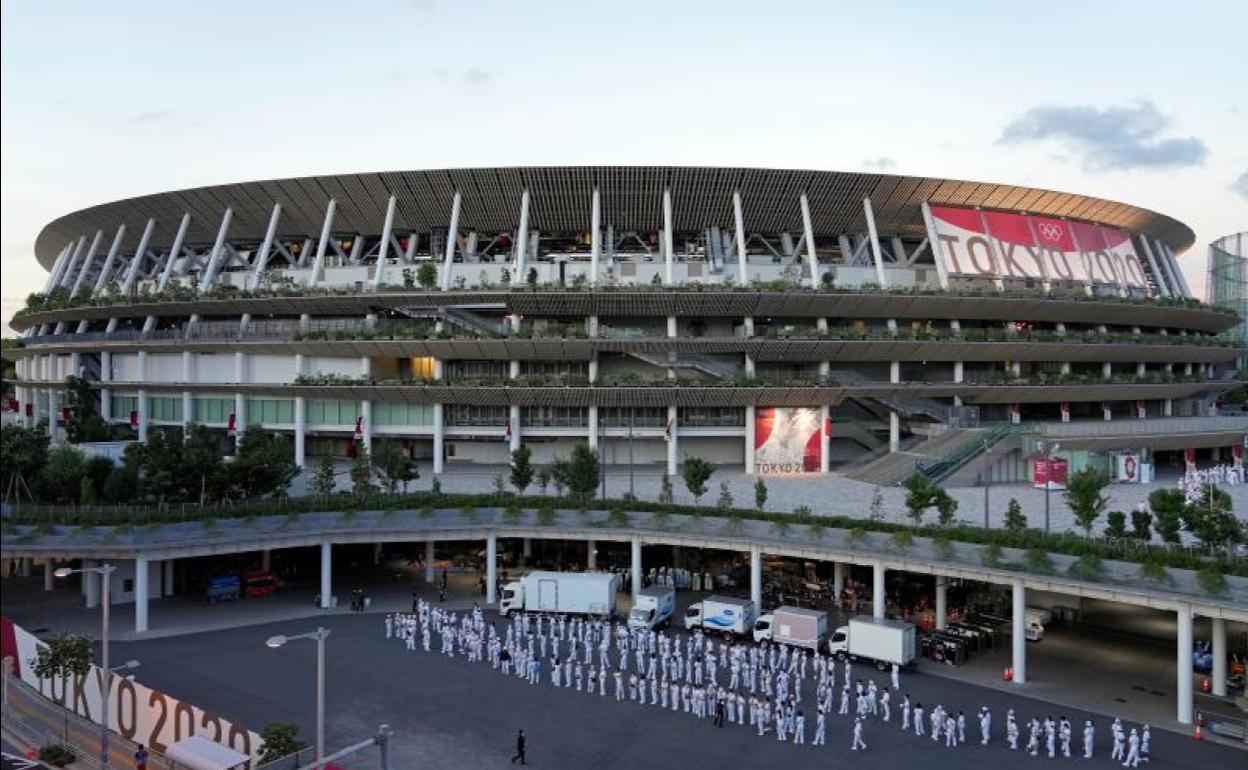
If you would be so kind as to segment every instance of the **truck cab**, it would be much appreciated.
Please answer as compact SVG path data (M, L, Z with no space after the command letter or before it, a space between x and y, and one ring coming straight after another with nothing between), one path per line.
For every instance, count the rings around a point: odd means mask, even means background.
M504 585L502 589L499 605L499 611L501 616L506 617L513 611L523 611L524 607L524 584L518 581L513 581Z
M772 625L774 620L774 615L770 613L760 616L755 622L753 628L753 641L757 643L764 641L770 641L773 637Z

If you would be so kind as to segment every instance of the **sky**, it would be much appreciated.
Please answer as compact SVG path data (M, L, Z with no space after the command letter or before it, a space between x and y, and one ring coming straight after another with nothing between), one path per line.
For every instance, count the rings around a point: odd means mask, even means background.
M787 2L619 2L442 0L141 2L137 0L6 0L0 6L0 297L4 325L47 277L33 257L33 242L45 223L76 209L124 197L207 184L325 173L472 166L636 164L786 167L942 176L1044 187L1119 200L1170 214L1195 229L1198 244L1179 260L1194 292L1203 293L1206 243L1248 227L1248 6L1242 0L982 2Z

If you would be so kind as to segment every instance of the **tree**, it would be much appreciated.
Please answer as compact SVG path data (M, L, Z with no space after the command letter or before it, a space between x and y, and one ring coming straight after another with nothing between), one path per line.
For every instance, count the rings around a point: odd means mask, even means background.
M72 374L65 379L65 399L64 406L70 410L69 419L66 423L66 438L72 443L103 441L109 438L109 428L98 412L98 403L88 380Z
M293 456L293 451L286 437L276 433L268 433L255 424L245 431L240 441L234 460L223 468L226 489L231 496L248 499L284 495L299 470Z
M357 448L356 456L352 462L349 473L352 483L354 493L360 496L366 496L374 490L373 476L374 470L370 453L364 445L360 444Z
M333 457L326 455L321 457L311 479L311 488L316 496L322 498L328 497L334 492L336 471Z
M48 457L49 437L43 423L30 428L26 428L20 425L4 425L0 430L0 471L3 477L5 494L19 484L24 484L32 490Z
M882 491L877 484L873 489L873 493L871 501L869 505L869 518L873 521L882 521L884 517L884 509L885 501Z
M102 487L103 498L113 504L123 504L132 502L138 494L140 483L137 469L133 464L124 463L111 470Z
M1232 512L1232 502L1229 494L1211 484L1207 484L1202 487L1198 502L1186 505L1182 515L1183 527L1207 547L1219 548L1239 541L1242 533L1239 522Z
M86 459L84 470L84 475L89 478L97 499L104 495L104 487L108 478L116 467L114 461L109 458L100 456L93 456Z
M569 463L567 459L560 457L556 457L550 467L550 473L557 497L562 497L568 485L567 483L570 472Z
M1127 534L1126 529L1126 515L1124 512L1115 510L1108 513L1106 517L1107 525L1104 533L1106 537L1115 538L1125 538Z
M1155 529L1165 543L1176 543L1180 541L1179 533L1182 527L1183 515L1186 502L1182 491L1175 489L1159 489L1150 493L1148 500L1153 516Z
M93 656L90 638L83 635L68 633L62 633L37 648L36 657L29 662L35 675L41 679L50 679L58 677L80 677L89 673L93 662Z
M699 504L700 498L707 492L707 484L715 469L710 463L699 457L692 456L686 458L681 469L682 478L689 493L694 497L695 505Z
M934 502L938 515L938 523L942 526L947 526L953 523L956 512L958 508L958 501L942 489L938 489L935 498Z
M1135 510L1131 512L1131 522L1132 526L1131 537L1147 542L1151 540L1152 536L1151 530L1152 516L1147 510Z
M1020 532L1026 529L1028 524L1026 516L1022 511L1021 505L1016 498L1010 498L1007 509L1004 521L1004 526L1007 531L1014 532Z
M763 478L758 478L754 486L754 494L756 507L760 512L764 510L768 497L768 490Z
M1086 467L1070 476L1064 498L1074 517L1076 522L1085 532L1085 537L1090 537L1092 528L1097 520L1110 502L1109 498L1103 495L1102 491L1109 483L1108 475L1094 468Z
M437 280L437 271L432 262L423 262L418 268L416 274L416 281L424 290L431 290L436 286Z
M717 502L717 508L723 511L727 511L733 508L734 503L734 499L732 495L727 481L722 481L719 486L719 496Z
M393 442L383 442L374 456L374 464L376 473L389 493L394 494L400 486L406 493L408 484L419 477L415 462L407 452Z
M670 476L664 474L661 478L661 484L658 501L660 504L669 505L673 502L673 486Z
M88 506L96 504L97 498L95 488L90 477L83 475L80 481L78 499L79 504Z
M531 463L531 452L526 445L521 445L511 453L511 463L509 473L510 484L515 488L518 494L523 495L534 479L534 469Z
M45 498L59 502L68 502L77 500L81 487L81 481L85 476L85 459L83 453L71 445L63 445L50 450L40 475L40 482Z
M259 762L261 764L270 763L294 753L306 746L305 742L298 740L298 727L293 724L277 722L265 725L261 732L263 749Z
M592 499L598 487L600 479L600 468L598 454L589 447L587 442L581 441L574 446L571 456L567 464L566 483L570 497L583 503Z
M537 472L536 479L541 492L542 496L546 496L548 488L551 482L551 475L549 469L544 468Z
M946 525L951 523L958 506L957 502L945 491L923 474L917 472L906 478L902 486L906 490L905 503L908 514L916 526L920 525L924 512L931 507L937 507L940 525Z
M535 267L529 267L525 277L526 284L531 288L536 287L538 280L538 273Z

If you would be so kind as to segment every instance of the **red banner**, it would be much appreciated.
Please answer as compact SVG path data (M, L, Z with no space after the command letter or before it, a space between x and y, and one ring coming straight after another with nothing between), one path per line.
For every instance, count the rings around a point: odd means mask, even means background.
M1047 488L1053 490L1060 490L1066 488L1068 477L1068 462L1065 458L1055 457L1048 459L1042 456L1033 459L1033 485L1037 488Z
M755 412L754 429L754 446L755 468L757 473L767 475L818 473L821 467L823 446L821 426L827 428L830 436L830 425L824 425L820 418L820 408L780 408L758 407Z

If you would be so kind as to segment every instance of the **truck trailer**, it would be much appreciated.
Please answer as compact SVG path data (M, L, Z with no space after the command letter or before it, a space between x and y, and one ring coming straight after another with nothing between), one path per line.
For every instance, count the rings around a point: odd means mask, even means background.
M752 633L756 612L755 606L751 600L724 596L711 596L704 600L691 604L685 611L685 628L690 629L701 628L707 631L718 631L727 636L740 636Z
M828 617L826 612L787 606L782 606L770 613L762 615L754 622L753 634L754 642L769 641L813 650L817 650L827 637L828 627Z
M499 606L500 615L506 616L513 611L522 611L609 617L614 614L621 579L617 575L603 572L556 572L536 571L524 576L519 580L507 583L503 588Z
M838 628L828 642L828 652L840 660L848 659L873 663L882 671L894 664L906 668L914 663L917 657L916 630L913 624L898 620L875 618L871 616L857 616L850 619L848 625Z

